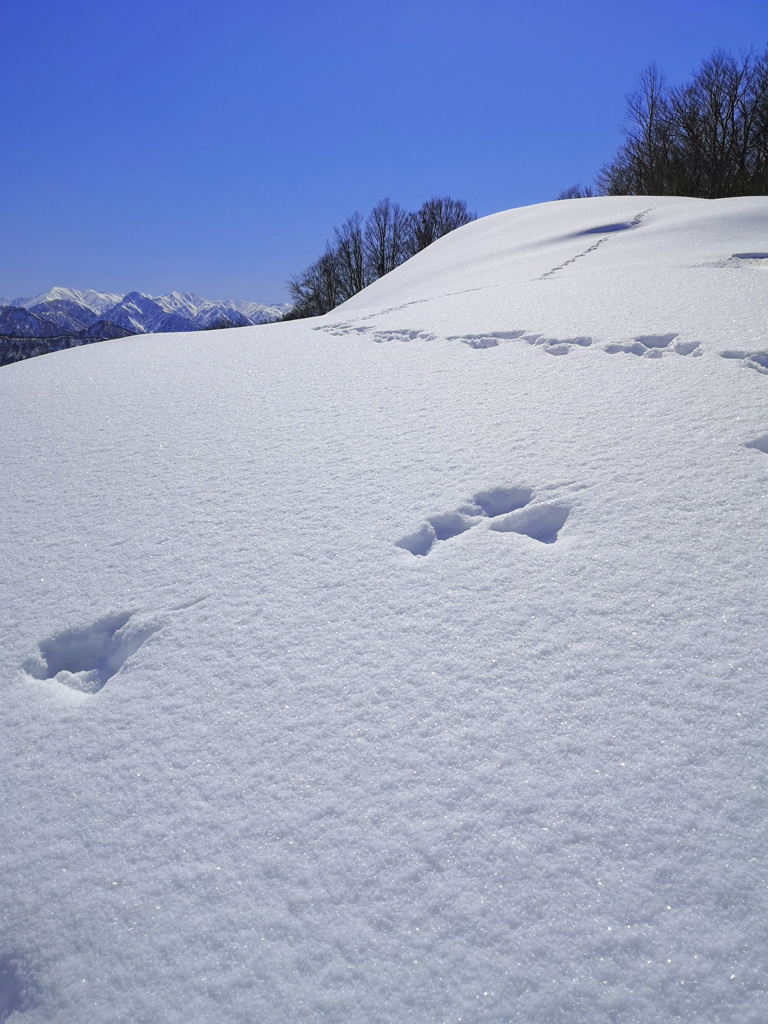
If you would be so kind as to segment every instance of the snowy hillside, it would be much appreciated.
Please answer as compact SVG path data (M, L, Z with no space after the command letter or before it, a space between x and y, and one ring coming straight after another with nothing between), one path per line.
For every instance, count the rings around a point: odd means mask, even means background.
M766 792L768 409L768 198L710 201L644 198L579 199L501 213L454 231L326 317L229 331L123 338L0 369L2 560L0 787L5 826L0 839L0 1018L16 1023L179 1022L661 1024L676 1020L759 1024L767 1018Z

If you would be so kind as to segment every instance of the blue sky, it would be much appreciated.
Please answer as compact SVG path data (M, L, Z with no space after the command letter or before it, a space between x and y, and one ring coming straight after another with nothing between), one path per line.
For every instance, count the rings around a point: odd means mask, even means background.
M3 158L0 162L0 296L32 295L55 285L119 292L192 291L212 299L285 300L285 279L318 256L335 223L387 196L412 209L435 193L462 198L480 215L551 199L569 184L588 181L618 147L626 97L645 65L656 60L671 82L682 82L717 46L735 53L768 47L767 0L602 0L525 2L496 0L284 0L260 4L254 0L138 0L112 4L87 0L2 0L0 19L3 66Z

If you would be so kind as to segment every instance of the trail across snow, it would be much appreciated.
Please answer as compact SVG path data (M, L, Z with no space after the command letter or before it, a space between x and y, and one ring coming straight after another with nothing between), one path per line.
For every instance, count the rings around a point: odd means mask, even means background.
M566 1024L765 1021L767 972L766 797L768 394L768 199L708 201L645 197L585 199L508 211L458 229L324 318L226 331L124 338L0 368L0 602L0 793L0 1022L71 1022L455 1022Z

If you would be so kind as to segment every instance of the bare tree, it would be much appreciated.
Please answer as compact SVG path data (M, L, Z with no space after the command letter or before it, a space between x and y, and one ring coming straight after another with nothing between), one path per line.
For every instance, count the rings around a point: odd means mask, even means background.
M568 199L592 197L596 194L590 186L583 186L579 183L561 191L556 197L557 200L564 200Z
M365 260L368 278L372 281L382 277L408 258L407 244L410 224L409 213L399 205L386 198L376 203L365 222L364 240Z
M598 189L603 194L664 194L668 186L671 168L671 154L672 122L664 77L653 63L640 76L638 89L627 97L627 112L622 130L626 139L613 163L603 168L597 178Z
M293 305L284 319L295 319L320 315L329 312L342 301L339 279L336 253L327 245L324 254L300 274L289 279L288 286Z
M430 199L416 214L408 213L404 208L386 198L376 204L364 222L357 212L348 217L339 228L334 228L335 245L327 243L323 255L301 273L291 278L287 282L293 305L283 319L289 320L325 314L372 282L388 273L437 238L474 218L463 201L443 197Z
M476 219L476 215L468 210L465 202L447 197L432 197L412 216L409 249L409 255L413 255L425 248L437 239L459 227Z
M638 90L629 96L624 131L625 141L614 159L601 170L596 181L601 194L666 194L711 198L768 193L768 51L759 58L750 53L739 61L719 50L704 62L688 84L670 89L654 64L642 74Z
M691 84L672 91L670 105L681 136L681 156L690 169L691 194L715 197L744 194L763 194L768 184L766 153L768 136L768 54L759 59L747 56L740 64L720 50L705 62Z
M337 271L339 279L339 291L344 301L364 288L370 281L366 264L363 225L361 215L357 211L344 221L340 228L334 228L336 243L335 250Z

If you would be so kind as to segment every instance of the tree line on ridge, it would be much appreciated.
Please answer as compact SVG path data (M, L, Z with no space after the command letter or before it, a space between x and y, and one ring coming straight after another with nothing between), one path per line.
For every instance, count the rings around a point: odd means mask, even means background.
M476 214L468 210L466 202L448 197L434 197L426 201L414 214L386 198L379 201L365 218L356 211L334 230L334 241L327 243L323 254L303 271L289 279L288 286L293 305L283 319L295 319L320 315L328 312L395 268L442 236L476 218Z
M737 59L719 49L701 63L687 84L671 87L655 64L650 64L640 76L638 89L628 96L623 131L625 138L617 153L597 174L594 188L575 185L561 193L557 198L576 198L593 195L671 195L713 199L768 194L768 49L760 56L751 52Z
M654 63L641 74L637 90L628 96L623 129L624 140L613 159L602 167L591 186L574 185L558 194L558 200L599 195L664 195L715 198L768 194L768 49L759 56L751 52L738 58L718 49L699 66L688 83L671 87ZM334 230L334 237L319 258L287 282L293 305L284 320L325 314L444 235L476 218L463 200L434 196L413 213L386 198L377 203L365 219L356 211Z

